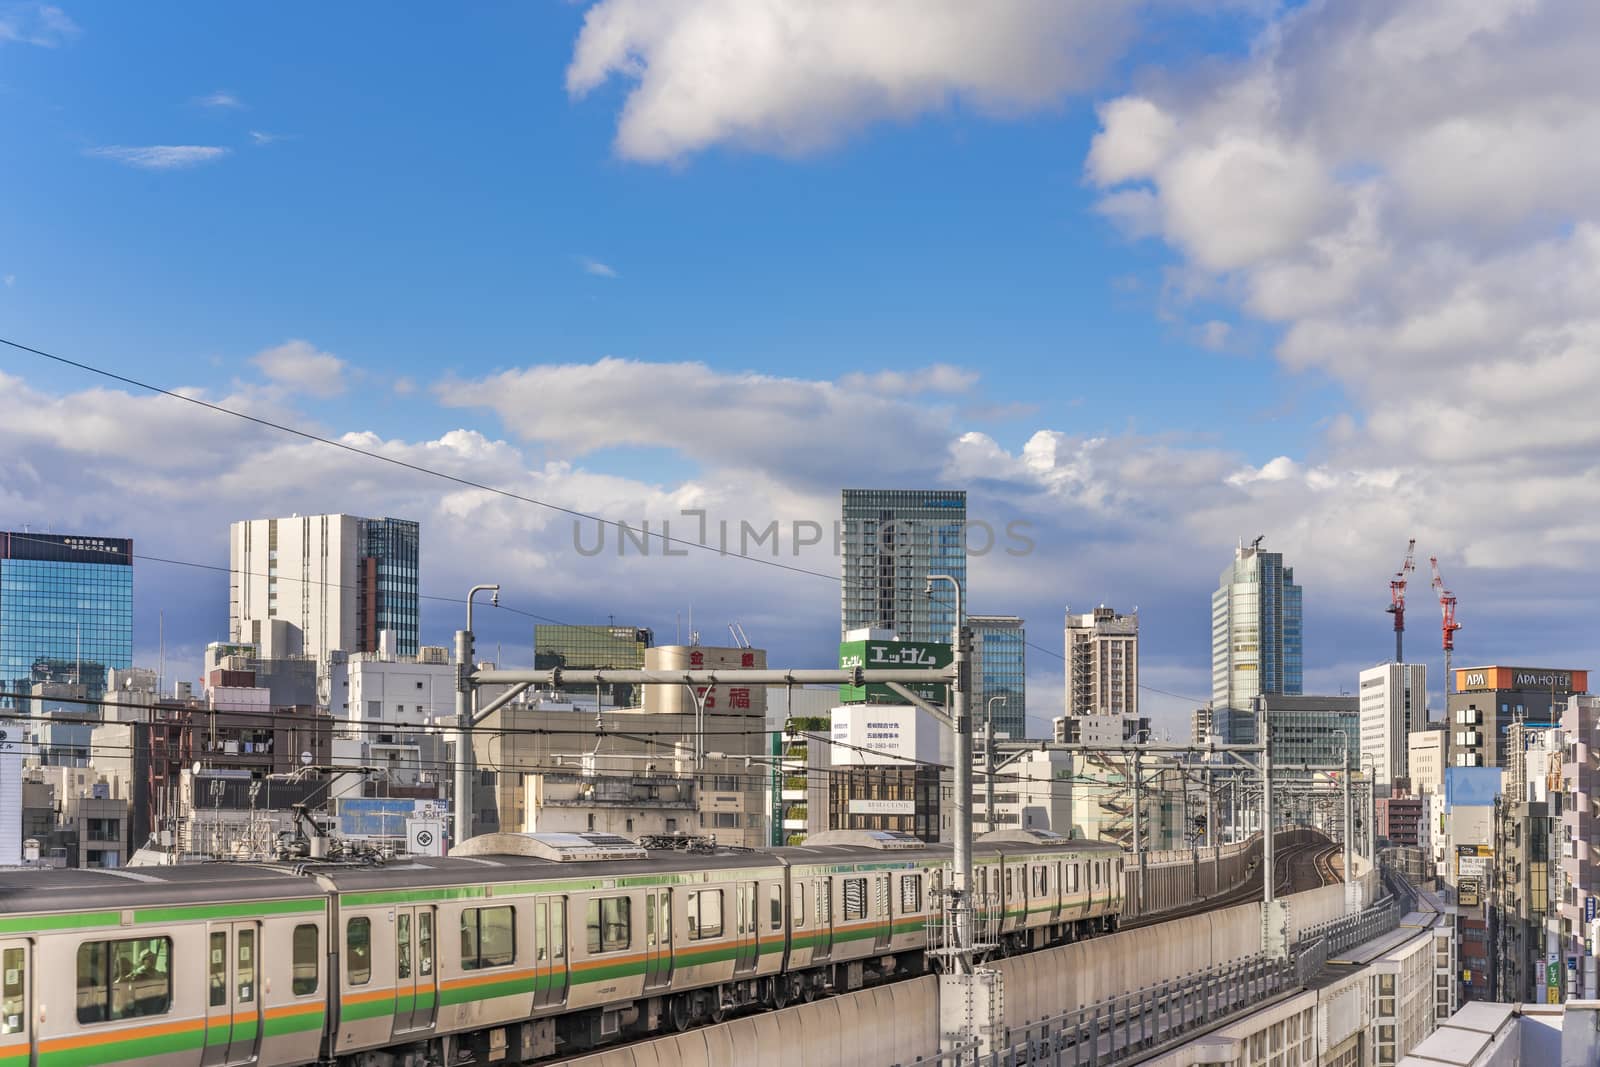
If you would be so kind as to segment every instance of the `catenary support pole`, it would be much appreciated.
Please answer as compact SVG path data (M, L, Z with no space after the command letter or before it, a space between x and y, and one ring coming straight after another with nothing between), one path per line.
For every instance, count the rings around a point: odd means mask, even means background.
M491 603L498 604L498 584L479 584L469 590L466 603L466 628L455 633L455 648L457 671L456 714L452 845L459 844L471 836L472 790L471 757L469 730L473 723L474 635L472 621L473 599L478 592L488 591L492 593Z
M964 622L961 585L955 577L941 574L928 576L925 592L931 594L934 582L943 581L951 585L954 596L954 619L952 629L954 680L952 688L952 718L954 730L954 809L955 827L954 856L955 878L954 899L960 968L965 974L973 971L974 926L973 871L972 857L973 841L972 734L969 703L970 689L970 665L968 660L967 631Z

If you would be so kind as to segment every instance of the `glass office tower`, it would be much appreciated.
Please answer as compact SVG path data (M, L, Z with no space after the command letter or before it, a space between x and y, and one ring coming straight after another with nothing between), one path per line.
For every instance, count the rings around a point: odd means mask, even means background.
M7 532L0 534L0 683L3 687L0 706L17 706L13 694L27 694L35 683L83 685L93 701L104 695L109 670L132 667L132 608L133 586L132 545L131 539Z
M965 600L967 559L965 534L966 494L962 490L842 490L841 570L842 574L841 634L861 628L892 629L901 640L948 643L956 620L954 600L948 582L935 583L931 596L925 591L930 574L948 574L957 580Z
M973 633L975 673L972 712L977 723L984 723L989 713L991 700L998 699L1002 702L994 704L994 719L996 734L1019 740L1027 735L1026 712L1026 645L1024 620L1016 616L968 615L968 623Z
M419 550L419 524L413 520L360 518L358 539L360 612L362 621L361 648L366 651L377 651L379 633L388 630L395 634L395 652L401 656L416 656L420 642L420 622L418 572Z
M1294 582L1293 568L1284 567L1282 554L1260 550L1259 539L1249 547L1241 544L1230 567L1222 573L1219 587L1213 594L1213 709L1217 730L1233 743L1247 743L1254 740L1254 700L1261 694L1298 695L1303 692L1302 591Z

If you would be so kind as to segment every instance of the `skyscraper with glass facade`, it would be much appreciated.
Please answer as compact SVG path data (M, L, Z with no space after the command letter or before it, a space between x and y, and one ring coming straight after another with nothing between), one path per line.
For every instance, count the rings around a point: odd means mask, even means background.
M993 700L999 700L993 707L996 734L1015 739L1026 737L1026 643L1024 621L1019 616L969 615L967 621L973 635L973 661L976 667L973 683L973 713L977 722L985 722Z
M958 490L892 490L848 489L842 490L841 557L842 588L841 636L852 630L867 628L893 630L902 641L949 642L956 619L956 605L947 582L936 583L929 595L926 582L931 575L946 574L956 579L965 602L967 561L965 533L966 493Z
M1240 543L1231 566L1222 573L1219 586L1213 595L1213 712L1216 730L1230 741L1244 743L1254 739L1254 698L1263 694L1296 695L1303 693L1302 590L1294 581L1293 568L1284 567L1282 553L1261 551L1259 538L1248 547Z
M4 686L0 706L17 706L13 694L27 694L35 683L82 685L92 701L104 695L109 670L132 667L133 541L123 538L0 532L0 685Z
M376 651L379 647L379 635L385 631L393 632L396 654L403 656L416 656L420 641L419 591L418 586L419 526L415 521L391 518L373 519L358 519L359 557L358 591L360 602L361 630L360 651Z

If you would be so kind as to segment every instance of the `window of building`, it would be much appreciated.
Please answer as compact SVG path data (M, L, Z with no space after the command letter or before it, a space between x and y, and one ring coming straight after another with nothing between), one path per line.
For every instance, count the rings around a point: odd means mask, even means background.
M305 996L316 993L319 983L318 928L312 924L303 924L295 927L292 937L292 991L294 996Z
M848 878L843 880L844 916L845 921L865 919L867 912L866 878Z
M631 943L631 900L627 897L592 898L588 902L586 912L588 951L592 953L614 951L628 948Z
M686 906L689 940L699 940L721 937L723 928L722 906L723 894L721 890L704 890L688 893Z
M168 1013L171 1005L171 940L167 938L142 938L128 940L85 942L78 946L76 965L77 997L76 1018L81 1025Z
M511 965L515 960L514 909L510 906L463 909L461 920L461 966L465 971Z
M348 974L349 985L365 985L371 981L371 926L370 919L363 917L348 919L346 936L347 946L346 959Z
M902 914L916 914L921 912L921 875L903 875L900 882L900 906Z

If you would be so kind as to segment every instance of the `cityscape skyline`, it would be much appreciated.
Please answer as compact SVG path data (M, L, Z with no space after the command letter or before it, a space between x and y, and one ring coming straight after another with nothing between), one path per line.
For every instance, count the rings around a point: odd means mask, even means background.
M1412 5L1138 13L1111 35L1045 9L951 31L1026 59L951 81L952 55L920 53L908 74L878 37L841 67L815 63L837 28L819 18L778 70L719 69L703 100L705 124L648 105L682 62L667 24L640 29L625 4L479 12L447 27L331 14L315 41L251 12L226 14L237 36L119 9L63 10L72 28L1 42L16 92L0 103L33 171L0 176L18 222L0 259L0 308L12 341L550 503L637 523L704 511L707 525L832 520L840 485L966 486L974 519L1027 522L1033 553L973 558L970 579L995 612L1045 620L1071 602L1140 605L1145 711L1177 734L1207 686L1203 593L1228 547L1265 531L1316 595L1306 607L1307 692L1332 692L1389 655L1386 578L1411 535L1439 556L1460 599L1459 660L1593 662L1583 589L1600 556L1572 512L1587 502L1597 361L1582 344L1591 284L1544 294L1529 279L1593 277L1595 211L1581 167L1483 171L1455 160L1453 129L1501 130L1495 104L1538 109L1564 69L1542 49L1582 33L1555 14L1524 35L1492 20L1470 32L1408 22ZM227 568L219 529L242 515L348 512L417 518L428 595L458 598L476 581L502 581L507 603L558 620L739 621L774 654L826 663L831 643L813 624L839 595L820 579L717 559L579 558L566 515L361 460L10 349L0 356L5 525L131 535L149 556ZM191 675L223 619L217 571L150 563L141 572L135 659L152 662L163 611L170 660ZM1429 664L1436 714L1443 674L1429 597L1413 589L1408 659ZM391 65L452 71L411 108L377 108L365 85L397 87ZM1427 64L1392 66L1370 43L1411 30L1430 39ZM635 28L643 66L616 64L589 13ZM1314 72L1337 68L1364 92L1322 115ZM532 619L487 611L484 642L527 647ZM1497 81L1475 42L1490 39L1502 60L1551 72L1525 86ZM1411 111L1373 102L1427 99L1446 71L1484 89ZM1030 656L1028 688L1048 706L1063 684L1054 658ZM859 89L883 78L916 84L901 112ZM1250 85L1305 104L1306 114L1260 112ZM417 226L417 205L444 197L463 213ZM419 639L437 644L457 625L442 602ZM308 77L285 84L265 57L291 53ZM1090 32L1106 64L1085 63L1069 45ZM1436 193L1428 183L1466 172L1476 184ZM736 34L760 40L766 15L753 10ZM1574 177L1534 196L1531 173ZM838 574L826 549L806 569ZM1564 126L1548 143L1588 143ZM751 100L741 117L714 102Z

